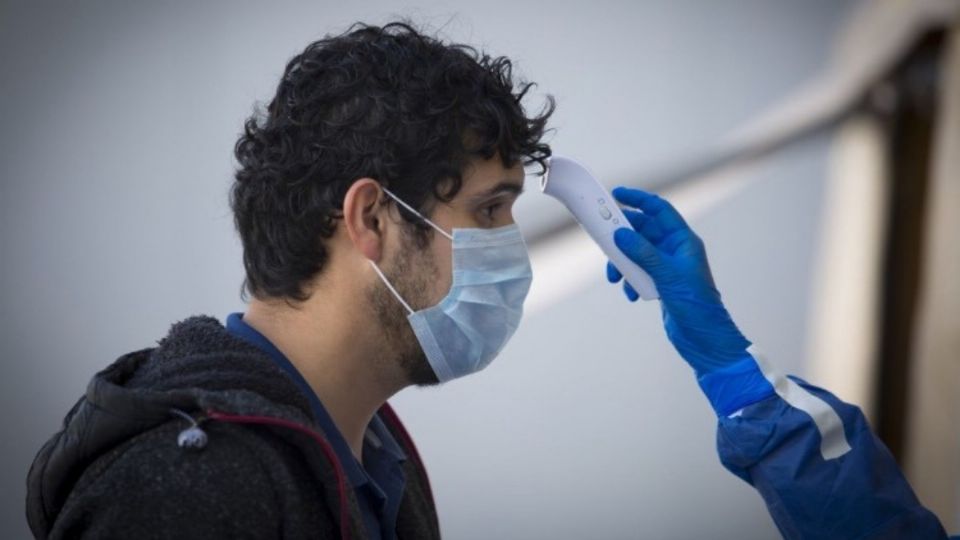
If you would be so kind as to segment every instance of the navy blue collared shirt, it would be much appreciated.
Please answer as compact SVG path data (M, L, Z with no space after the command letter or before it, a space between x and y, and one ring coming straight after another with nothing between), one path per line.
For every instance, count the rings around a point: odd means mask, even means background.
M227 318L226 327L229 332L259 347L286 373L308 399L317 423L331 444L355 492L370 538L396 539L396 520L405 484L405 476L401 465L407 458L377 413L374 415L366 431L362 449L363 465L358 461L317 395L289 359L264 336L242 320L243 313L231 313Z

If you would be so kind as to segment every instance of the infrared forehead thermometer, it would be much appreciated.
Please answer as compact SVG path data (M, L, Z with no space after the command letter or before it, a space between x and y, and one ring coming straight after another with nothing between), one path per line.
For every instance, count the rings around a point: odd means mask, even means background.
M579 224L602 250L644 301L659 298L654 282L642 268L630 260L614 243L614 231L622 227L632 227L610 193L583 165L569 158L554 156L549 159L546 172L541 179L541 189L543 193L560 201L571 213Z

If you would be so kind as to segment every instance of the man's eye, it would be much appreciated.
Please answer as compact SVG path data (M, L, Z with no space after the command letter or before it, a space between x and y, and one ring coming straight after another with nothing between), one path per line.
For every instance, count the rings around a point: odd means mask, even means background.
M498 209L502 206L502 203L496 203L484 207L483 210L485 217L491 220L494 220L494 215Z

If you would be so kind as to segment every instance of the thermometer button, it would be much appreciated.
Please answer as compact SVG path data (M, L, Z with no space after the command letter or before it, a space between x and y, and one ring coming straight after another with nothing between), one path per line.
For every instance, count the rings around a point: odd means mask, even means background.
M613 216L608 208L604 206L600 206L599 211L600 216L605 220L608 220Z

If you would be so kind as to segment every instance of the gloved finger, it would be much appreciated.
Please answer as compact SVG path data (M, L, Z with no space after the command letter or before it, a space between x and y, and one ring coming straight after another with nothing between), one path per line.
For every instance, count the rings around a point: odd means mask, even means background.
M623 283L623 289L625 294L627 298L630 302L634 302L639 299L639 295L626 280Z
M645 270L656 282L657 276L653 275L661 266L661 257L659 252L656 247L643 236L631 229L627 228L620 228L615 231L614 236L615 243L622 252L635 263Z
M624 186L617 186L610 193L622 204L641 209L643 201L653 196L652 193L636 188Z
M612 262L608 261L606 268L606 272L607 278L610 283L616 283L622 279L622 275Z
M665 234L688 227L682 216L670 203L656 195L638 189L622 187L614 188L612 194L620 203L640 209L646 214L654 217L661 230Z
M663 239L664 235L659 225L655 219L639 211L624 209L623 211L628 220L635 230L646 237L650 241L656 245Z

